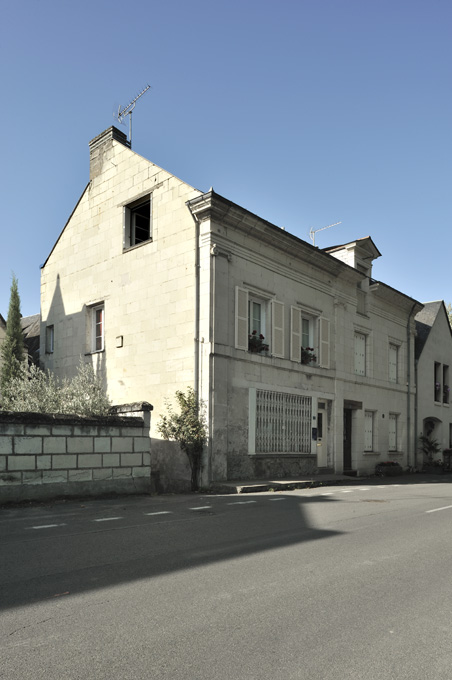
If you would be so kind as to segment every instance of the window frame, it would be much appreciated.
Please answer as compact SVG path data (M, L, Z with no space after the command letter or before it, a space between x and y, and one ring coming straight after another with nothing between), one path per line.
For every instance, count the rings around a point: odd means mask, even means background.
M100 304L96 305L91 308L91 353L97 353L105 351L105 303ZM102 318L100 324L97 320L97 314L100 310L102 313ZM101 342L100 343L101 347L97 348L97 341L100 337ZM97 332L99 324L101 326L100 336Z
M398 384L399 380L399 345L393 342L389 342L388 361L388 374L389 382L394 384ZM391 361L391 352L395 353L395 361ZM393 365L394 367L393 373L391 369Z
M139 246L153 241L152 207L152 193L147 193L124 206L123 207L123 246L125 250ZM148 204L149 206L149 221L148 238L141 239L137 241L136 234L137 225L136 224L136 218L138 211Z
M54 353L54 325L52 324L47 326L46 325L45 334L45 352L46 354L50 354Z

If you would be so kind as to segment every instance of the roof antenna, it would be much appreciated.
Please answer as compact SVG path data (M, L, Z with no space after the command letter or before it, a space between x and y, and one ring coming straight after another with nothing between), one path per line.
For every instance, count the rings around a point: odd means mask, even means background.
M309 235L312 241L314 246L315 246L315 235L317 232L325 230L338 225L342 223L343 222L336 222L338 223L331 224L322 228L316 229L318 230L312 230L314 229L310 228Z
M120 124L128 114L129 118L129 144L132 149L132 113L137 101L151 86L148 84L129 104L121 109L121 106L119 106L117 115L115 116Z

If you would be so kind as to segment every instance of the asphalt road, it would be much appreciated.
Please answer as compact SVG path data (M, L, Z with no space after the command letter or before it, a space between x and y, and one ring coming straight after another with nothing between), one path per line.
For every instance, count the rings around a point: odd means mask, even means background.
M452 678L451 608L452 602L452 484L440 482L420 484L373 483L286 492L236 496L173 496L58 503L0 510L0 678L7 680L108 680L222 680L311 679L315 680L446 679Z

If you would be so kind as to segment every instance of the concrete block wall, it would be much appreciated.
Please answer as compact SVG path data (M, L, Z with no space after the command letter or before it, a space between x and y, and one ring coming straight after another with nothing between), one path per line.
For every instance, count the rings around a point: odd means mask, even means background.
M149 434L151 405L142 402L115 407L113 415L101 418L84 418L62 415L0 412L0 502L45 499L60 496L91 495L106 493L145 493L151 490L150 438Z

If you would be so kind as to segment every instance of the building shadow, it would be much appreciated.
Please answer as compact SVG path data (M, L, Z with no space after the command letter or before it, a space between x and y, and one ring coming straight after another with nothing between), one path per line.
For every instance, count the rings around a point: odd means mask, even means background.
M327 497L294 498L277 496L255 498L235 496L155 498L132 497L124 501L118 499L81 503L73 502L49 507L19 508L9 511L11 532L5 536L6 522L0 526L2 547L0 558L0 610L32 604L62 595L72 596L185 570L262 553L270 557L276 551L292 546L337 537L341 532L313 527L308 518L308 506L319 502L330 504L338 501ZM122 517L120 521L94 521L113 515ZM33 529L37 525L57 524L55 528Z

